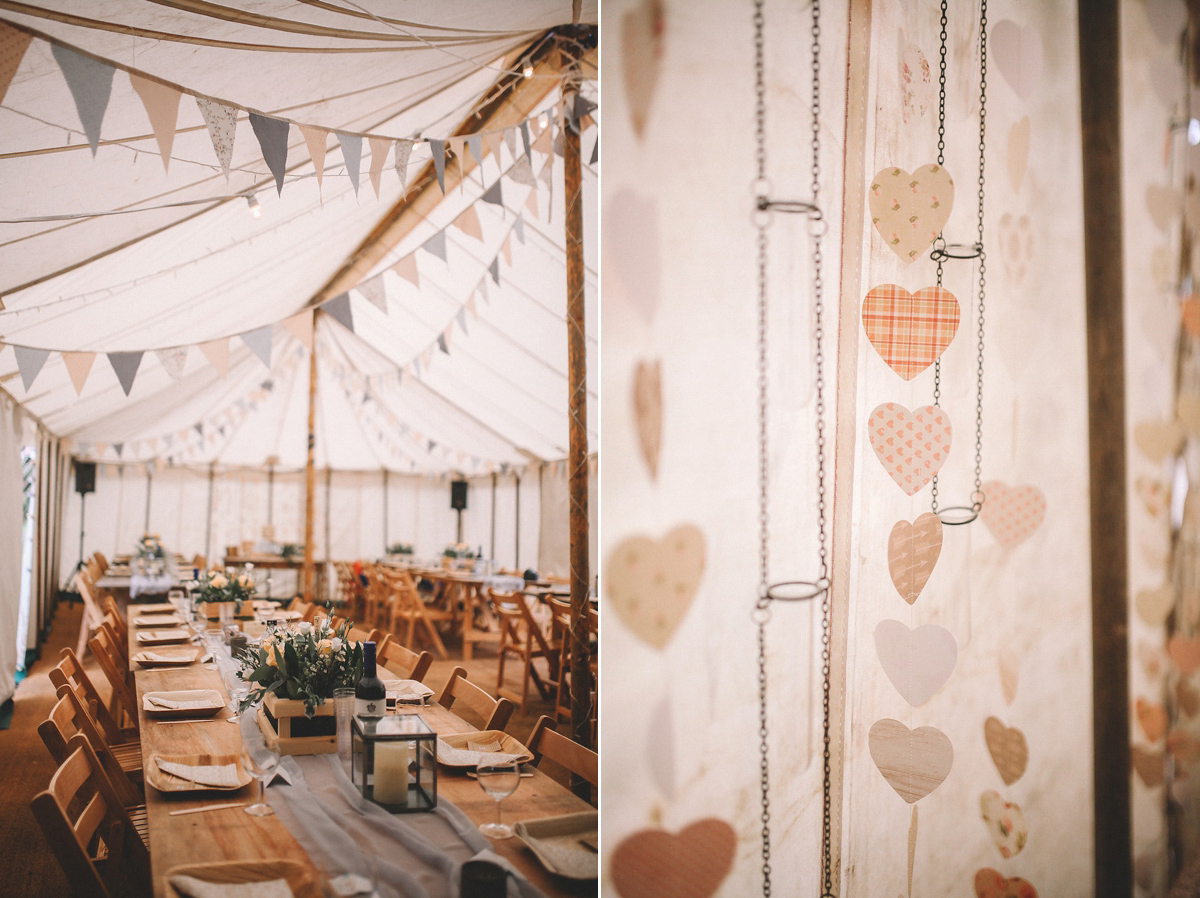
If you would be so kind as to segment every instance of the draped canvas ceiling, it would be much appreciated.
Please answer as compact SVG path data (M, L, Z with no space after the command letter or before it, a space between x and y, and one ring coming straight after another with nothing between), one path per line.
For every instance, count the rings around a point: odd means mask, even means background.
M203 2L199 0L0 2L0 21L10 25L4 54L31 35L0 108L0 384L81 455L110 463L156 459L185 464L303 466L308 404L307 311L318 307L312 337L318 358L317 465L346 469L476 473L565 457L567 448L566 292L562 139L563 122L580 122L589 334L594 333L598 112L594 54L583 56L581 96L592 102L563 111L558 52L547 49L547 28L597 21L596 3L526 1L478 4L351 2ZM216 103L236 118L226 174L201 105ZM250 115L286 127L286 162L272 170ZM433 142L449 139L444 197L430 166ZM174 130L153 120L166 97L179 93ZM389 224L384 253L354 254ZM594 337L589 337L589 414L595 414ZM491 93L506 80L516 85L497 103ZM93 95L111 77L106 106ZM413 138L408 166L395 160ZM454 135L481 134L465 148Z

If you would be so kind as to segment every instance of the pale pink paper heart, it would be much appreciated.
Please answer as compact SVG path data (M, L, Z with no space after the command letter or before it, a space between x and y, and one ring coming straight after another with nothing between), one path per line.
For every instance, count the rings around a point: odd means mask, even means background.
M1174 187L1162 185L1149 185L1146 190L1146 206L1156 227L1161 231L1166 231L1172 222L1182 214L1181 206L1183 198L1181 191Z
M604 240L602 252L607 264L605 271L614 273L625 294L647 323L653 321L660 300L660 262L659 227L656 201L653 197L641 195L630 189L623 188L616 191L605 204L603 222Z
M990 481L983 484L982 488L986 498L979 515L1000 546L1011 549L1027 539L1043 522L1046 512L1046 501L1044 495L1037 487L1030 485L1008 486L998 481Z
M940 233L952 210L954 195L953 181L943 166L928 163L911 173L898 167L884 169L877 173L870 186L869 206L873 224L890 249L904 262L910 262L927 249Z
M874 409L868 419L869 442L890 478L908 495L913 495L930 482L943 465L951 445L952 431L949 419L939 407L931 405L917 408L911 411L897 403L884 403Z
M605 581L611 608L624 625L643 641L657 649L663 649L674 634L694 599L705 565L705 538L695 525L685 524L675 527L659 541L643 535L623 539L612 551L606 564Z
M1029 154L1031 125L1029 116L1024 116L1012 125L1009 131L1007 142L1007 170L1014 193L1019 192L1026 172Z
M949 291L937 286L925 287L914 294L895 284L884 284L871 289L863 300L861 315L865 332L871 344L888 366L905 380L910 380L926 369L938 359L953 340L959 326L960 310L958 301Z
M925 797L943 783L951 771L953 763L953 747L947 736L938 729L926 726L911 730L900 721L887 718L876 721L871 727L868 736L870 755L887 782L905 802L911 804Z
M642 138L657 83L663 48L663 38L665 26L665 12L662 0L643 0L622 16L621 27L621 53L622 81L628 105L631 122L638 138Z
M999 71L1011 88L1023 100L1029 101L1036 92L1043 65L1043 48L1040 34L1034 25L1020 26L1010 20L1001 20L992 27L989 49Z
M1021 852L1027 841L1028 832L1021 809L1017 804L1005 801L997 792L990 790L983 793L980 800L982 817L997 847L1004 858L1012 858Z
M1032 225L1028 215L1015 216L1006 212L1001 218L999 228L1000 255L1005 269L1005 274L1017 283L1023 280L1032 262L1033 252L1033 240Z
M900 695L913 707L922 705L941 689L953 672L957 658L957 644L952 634L943 627L931 624L920 626L911 630L901 621L886 619L878 624L874 632L875 647L881 666Z
M933 571L941 552L943 537L942 523L937 515L927 512L920 515L913 523L903 520L896 522L890 534L888 544L888 563L891 579L901 597L910 605L918 598Z

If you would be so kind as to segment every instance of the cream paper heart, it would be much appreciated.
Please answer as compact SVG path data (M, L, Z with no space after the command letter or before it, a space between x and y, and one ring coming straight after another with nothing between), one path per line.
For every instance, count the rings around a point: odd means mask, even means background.
M1021 809L1016 803L1006 802L996 791L987 791L981 796L980 803L982 817L1002 856L1007 859L1019 854L1026 844L1028 832Z
M643 0L622 16L621 27L621 53L622 81L626 96L632 125L638 138L642 138L658 78L662 54L665 19L664 7L661 0Z
M705 565L705 537L695 525L684 524L675 527L660 540L638 535L624 539L612 550L606 566L605 579L609 600L619 619L638 637L655 648L662 649L671 639L694 599Z
M904 699L913 707L922 705L941 689L953 672L957 658L957 643L949 631L938 625L923 625L911 630L904 623L886 618L878 624L874 632L876 651L881 665L893 685Z
M1008 486L998 481L988 481L982 487L986 499L980 512L981 518L998 543L1005 548L1011 549L1027 539L1043 522L1046 512L1046 500L1040 489L1031 485Z
M937 286L925 287L914 294L895 284L884 284L871 289L863 300L862 321L869 341L887 365L905 380L910 380L926 369L938 359L953 340L959 326L960 310L958 301L949 291Z
M1140 476L1135 479L1135 491L1141 500L1146 511L1149 515L1156 518L1162 515L1166 508L1168 500L1167 486L1163 481L1153 478Z
M1159 231L1166 231L1172 222L1182 214L1181 204L1183 199L1183 195L1180 190L1174 187L1162 185L1151 185L1146 188L1145 203L1154 224Z
M1175 603L1175 591L1173 585L1167 584L1157 588L1139 590L1135 599L1135 607L1139 617L1149 625L1154 627L1161 626L1166 620Z
M952 433L949 419L939 407L931 405L917 408L911 411L897 403L885 403L875 408L868 419L869 441L886 472L906 494L911 496L931 481L942 465L950 449Z
M953 747L947 736L938 729L926 726L911 730L900 721L887 718L876 721L870 728L868 741L870 753L874 762L884 778L904 801L911 804L925 797L942 784L950 773L953 763Z
M653 322L660 300L661 274L660 243L657 204L654 196L643 196L630 189L620 188L606 201L602 218L604 271L616 275L609 287L619 285L618 295L625 295L628 303L639 312L647 323Z
M1028 215L1015 216L1006 212L1001 218L999 229L999 239L1000 253L1006 275L1016 283L1023 280L1032 262L1034 244L1031 221Z
M1177 418L1191 434L1200 434L1200 395L1193 393L1182 393L1177 397L1176 410Z
M933 571L941 552L943 537L942 523L937 515L926 511L911 523L905 520L898 521L893 527L888 542L888 563L891 579L901 597L910 605L918 598Z
M661 360L638 362L634 376L633 403L639 447L653 479L657 477L661 445L663 416L661 378Z
M1019 98L1027 101L1035 95L1043 66L1043 48L1040 34L1034 25L1020 26L1010 20L1001 20L992 27L989 49L1001 74Z
M1134 426L1134 442L1142 453L1152 462L1159 463L1178 452L1186 436L1183 425L1177 421L1142 421Z
M1026 172L1030 145L1030 120L1029 116L1024 116L1013 124L1009 131L1007 143L1007 169L1014 193L1019 192Z
M1010 785L1018 780L1024 774L1028 761L1028 748L1025 736L1020 730L1014 727L1006 727L1002 721L993 716L987 718L984 725L985 741L994 763L1005 785Z
M928 163L911 173L898 167L883 169L875 177L870 185L869 204L872 222L890 249L904 262L910 262L927 249L942 230L951 212L954 196L953 180L943 166Z

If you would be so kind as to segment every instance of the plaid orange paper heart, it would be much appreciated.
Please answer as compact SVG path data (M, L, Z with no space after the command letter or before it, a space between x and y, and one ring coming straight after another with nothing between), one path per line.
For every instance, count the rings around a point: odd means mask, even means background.
M937 286L922 288L914 294L895 284L885 284L874 288L865 297L862 307L862 321L869 341L886 363L903 379L910 380L930 366L950 344L956 334L960 320L959 302L949 291Z

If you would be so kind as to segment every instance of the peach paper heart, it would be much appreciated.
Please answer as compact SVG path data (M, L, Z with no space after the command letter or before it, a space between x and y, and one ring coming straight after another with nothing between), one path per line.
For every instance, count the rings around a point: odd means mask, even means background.
M943 539L942 523L936 514L925 512L912 523L905 520L898 521L893 527L888 540L888 563L891 579L901 597L910 605L918 598L933 571L941 552Z
M979 515L998 543L1005 548L1011 549L1027 539L1043 522L1046 512L1046 501L1044 495L1037 487L1030 485L1008 486L998 481L988 481L982 487L986 499Z
M653 479L657 477L659 457L661 448L662 426L663 415L660 360L656 359L652 361L642 361L637 364L634 377L633 402L640 451Z
M1011 706L1015 700L1019 679L1019 663L1013 650L1006 646L1001 646L997 658L1002 691L1007 705Z
M1200 297L1193 295L1181 302L1180 312L1184 328L1193 336L1200 337Z
M1167 648L1168 654L1178 671L1185 676L1200 668L1200 638L1174 636L1168 641Z
M606 566L605 579L611 607L621 621L638 637L655 648L662 649L669 642L693 601L705 568L705 537L695 525L685 524L676 527L659 540L644 536L627 537L612 550Z
M1193 717L1200 709L1200 693L1187 679L1179 678L1176 687L1176 699L1179 707L1187 717Z
M1031 883L1024 879L1019 877L1006 878L1002 873L990 868L984 868L977 871L974 882L975 891L977 898L1038 898L1038 893Z
M1156 743L1165 736L1168 724L1168 716L1165 707L1161 704L1149 702L1140 697L1136 699L1135 708L1136 715L1143 732L1151 744Z
M890 249L904 262L910 262L927 249L942 230L951 212L954 196L953 180L943 166L928 163L911 173L898 167L884 169L877 173L870 186L869 203L872 222Z
M1136 745L1131 749L1131 759L1133 767L1142 783L1150 788L1162 785L1165 779L1163 766L1164 758L1164 752L1153 752Z
M949 291L937 286L925 287L913 294L896 284L885 284L873 288L864 299L862 307L862 321L869 341L887 365L905 380L910 380L930 366L942 354L952 341L959 327L960 309L958 301Z
M1175 603L1175 591L1171 583L1154 589L1144 589L1137 592L1135 600L1135 607L1139 617L1150 626L1161 626L1166 620Z
M1171 186L1159 185L1149 185L1146 191L1146 206L1156 227L1161 231L1166 231L1173 221L1181 215L1183 195L1179 189Z
M950 449L952 433L949 419L939 407L932 405L919 407L911 411L897 403L885 403L874 409L868 419L869 441L886 472L907 495L913 495L930 482L943 464Z
M1191 434L1200 434L1200 396L1195 393L1182 393L1177 397L1176 408L1176 417Z
M947 736L935 728L926 726L911 730L900 721L886 718L874 722L869 731L869 749L873 760L885 779L905 802L911 804L923 798L941 785L949 774L953 763L953 747Z
M888 619L880 622L874 632L877 656L890 681L904 699L914 707L924 703L941 689L953 672L957 659L958 647L953 635L943 627L931 624L920 626L911 631L903 622Z
M1015 727L1007 727L995 716L987 718L984 725L985 741L994 763L1005 785L1010 785L1018 780L1024 774L1028 760L1028 748L1024 734Z
M710 818L690 824L676 835L661 829L647 829L635 832L618 843L611 856L609 871L612 884L621 898L708 898L716 892L731 871L737 846L737 837L732 827L720 819Z
M1021 852L1026 843L1028 834L1022 811L1017 804L1005 801L999 793L989 790L981 795L980 804L982 817L1002 856L1006 859L1012 858Z
M621 50L622 80L628 105L631 122L638 139L642 137L657 82L663 49L663 37L665 24L663 3L659 0L643 0L624 15L621 22Z

